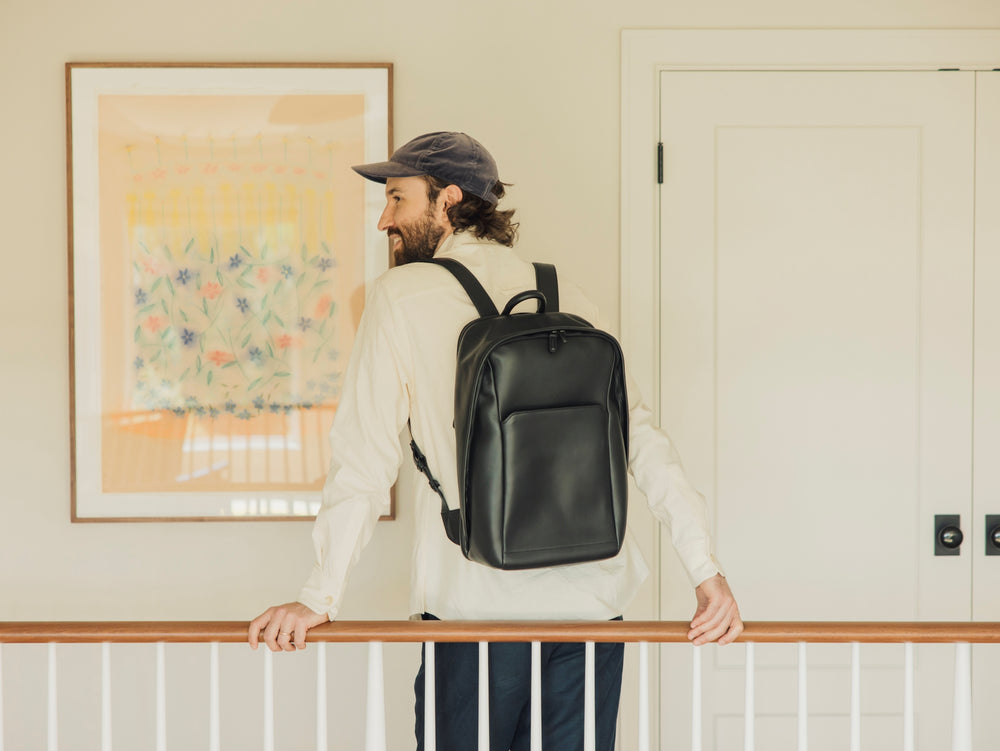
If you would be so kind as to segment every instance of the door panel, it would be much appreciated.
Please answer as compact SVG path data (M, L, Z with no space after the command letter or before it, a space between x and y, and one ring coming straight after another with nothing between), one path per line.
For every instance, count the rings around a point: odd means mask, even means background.
M747 620L965 620L971 615L971 556L967 544L958 557L933 557L933 515L961 514L967 532L971 523L974 74L970 73L874 72L670 72L661 74L661 126L665 173L661 194L661 422L675 438L693 481L708 497L716 519L718 550ZM740 658L723 648L706 654L706 747L721 747L734 731L726 715L742 711L742 676L727 665ZM845 719L850 693L841 690L848 664L823 658L810 671L810 707L831 724L830 734L816 729L815 748L834 737ZM762 748L793 748L795 706L783 700L769 709L757 736ZM673 561L666 555L661 588L665 618L688 618L690 605ZM758 690L775 701L795 685L795 667L764 656ZM871 692L864 706L866 729L894 725L877 692ZM668 685L675 670L664 655L664 713L683 692ZM929 675L925 702L937 702L942 682ZM929 748L942 732L928 728L920 734ZM674 743L664 720L664 748ZM889 671L901 680L901 659Z
M971 551L973 559L973 619L979 621L1000 621L1000 555L986 556L986 515L1000 515L1000 360L1000 209L1000 76L1000 72L976 73L977 86L976 258L975 337L974 508ZM973 701L974 740L977 748L987 749L996 746L995 714L1000 690L1000 649L995 645L974 645L972 665L974 686Z

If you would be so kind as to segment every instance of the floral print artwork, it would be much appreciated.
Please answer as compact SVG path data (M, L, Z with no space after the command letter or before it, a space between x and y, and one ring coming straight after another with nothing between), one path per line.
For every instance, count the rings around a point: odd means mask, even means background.
M263 488L320 489L327 470L327 438L362 305L365 279L363 182L348 168L364 159L363 97L350 95L296 96L115 96L100 96L102 352L102 472L104 492L179 492Z

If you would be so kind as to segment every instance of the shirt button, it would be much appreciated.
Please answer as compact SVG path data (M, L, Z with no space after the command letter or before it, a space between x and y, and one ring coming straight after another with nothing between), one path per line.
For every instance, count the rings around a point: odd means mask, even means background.
M332 604L333 600L332 596L326 596L324 599L325 604Z

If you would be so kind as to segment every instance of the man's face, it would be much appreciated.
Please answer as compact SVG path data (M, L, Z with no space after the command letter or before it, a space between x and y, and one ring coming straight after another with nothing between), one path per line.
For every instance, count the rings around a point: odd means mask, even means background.
M395 264L402 265L413 261L431 258L450 227L447 223L440 199L433 204L429 201L426 181L419 177L388 178L386 185L387 203L377 227L380 231L385 230L391 241Z

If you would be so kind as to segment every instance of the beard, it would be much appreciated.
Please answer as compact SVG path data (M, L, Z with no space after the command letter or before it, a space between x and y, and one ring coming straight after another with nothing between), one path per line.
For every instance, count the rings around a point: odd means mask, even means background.
M433 208L429 208L425 215L411 223L398 225L387 233L391 238L394 234L400 241L398 247L394 248L394 259L396 265L403 265L412 262L432 258L446 229L434 222Z

